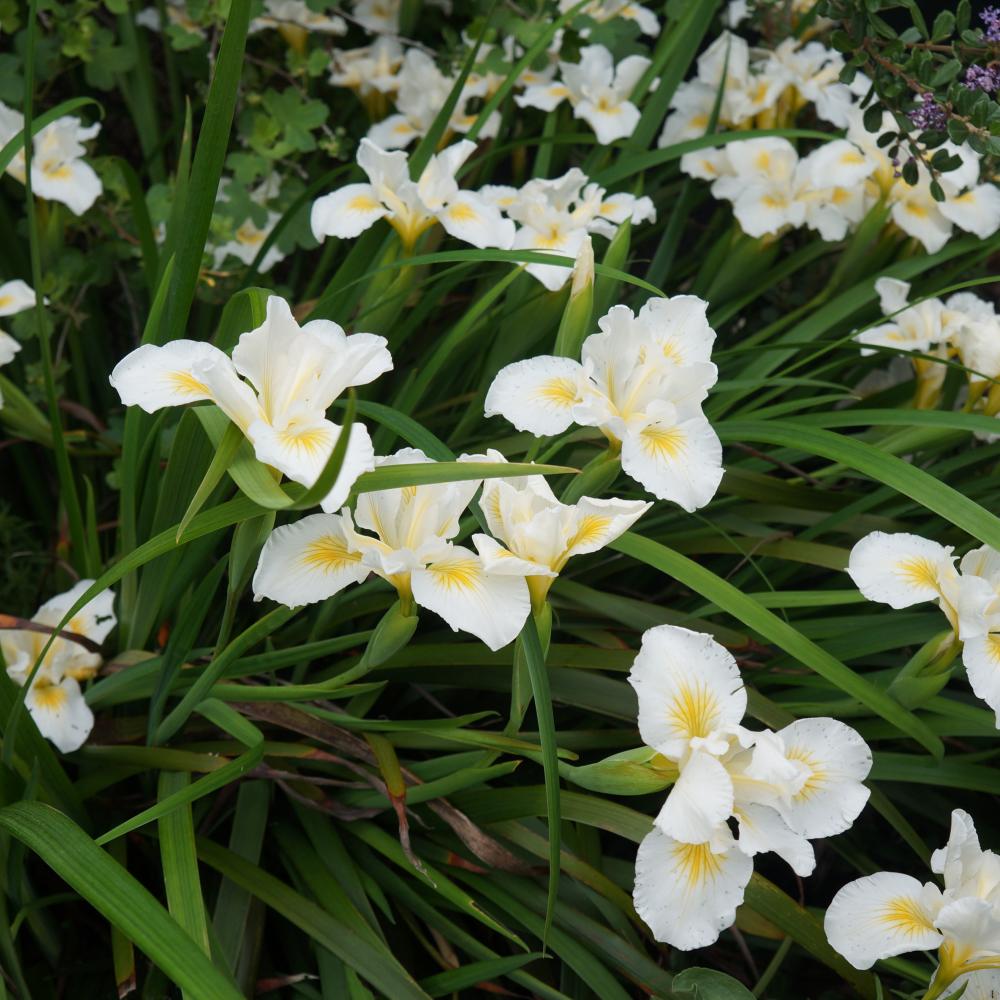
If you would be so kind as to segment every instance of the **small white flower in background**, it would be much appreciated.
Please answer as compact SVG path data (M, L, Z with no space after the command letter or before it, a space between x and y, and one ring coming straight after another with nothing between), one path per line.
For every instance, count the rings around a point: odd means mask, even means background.
M271 29L299 29L332 35L344 35L347 31L347 25L343 18L313 9L303 0L265 0L263 14L250 23L249 33Z
M407 612L412 603L437 613L455 630L470 632L496 651L514 639L523 626L531 607L524 575L497 575L477 553L452 541L459 530L459 520L481 484L480 479L378 491L359 495L353 519L350 513L312 515L273 531L263 549L253 583L256 600L267 597L291 607L322 600L376 572L396 588ZM389 465L432 462L421 450L407 448L377 462L381 468ZM498 455L462 456L461 460L495 460Z
M81 159L86 152L83 143L95 137L101 129L100 122L86 127L76 117L62 116L44 127L34 136L32 159L32 189L35 196L65 204L78 216L90 208L103 191L102 183L93 168ZM21 113L0 103L0 148L23 129L24 121ZM25 180L25 152L22 146L7 167L7 172L23 184Z
M281 219L281 214L266 207L269 200L275 197L280 189L280 179L277 174L273 174L249 192L250 200L266 210L264 225L259 227L252 217L245 218L236 229L231 240L212 248L214 268L219 269L229 255L236 258L246 265L251 265L261 246ZM265 273L286 256L276 245L272 245L265 254L258 269L259 274ZM224 181L216 202L225 202L229 200L228 185Z
M102 663L102 657L71 640L56 636L48 650L25 698L25 703L42 735L52 741L62 753L78 750L93 729L94 717L83 696L79 682L93 677ZM24 630L0 630L0 646L8 675L22 687L50 637L49 633ZM80 635L98 644L102 643L116 623L113 607L114 595L109 589L95 597L63 627L63 631ZM65 613L92 584L94 580L81 580L70 590L49 600L41 606L31 620L53 628L58 626Z
M404 53L401 44L394 38L381 36L371 45L349 50L333 50L330 82L335 86L345 87L355 91L363 101L373 94L393 95L399 88L398 74L403 62Z
M578 13L591 18L600 24L618 17L634 21L642 33L654 37L659 36L661 28L656 14L648 8L627 0L593 0ZM559 14L565 14L577 4L579 0L559 0Z
M790 82L790 75L781 65L772 61L759 70L751 64L751 50L746 40L727 31L722 33L698 58L696 77L681 84L671 98L670 107L658 144L661 148L705 135L721 87L723 92L717 124L724 128L739 126L761 113L772 109Z
M963 556L956 570L953 548L913 534L873 532L862 539L852 549L847 570L865 598L900 609L931 600L941 608L956 636L963 643L962 658L972 691L995 711L1000 729L1000 553L985 545L970 551Z
M366 31L373 34L396 34L399 29L399 18L402 0L354 0L352 11L352 20L358 24Z
M485 534L474 534L472 539L488 573L526 579L536 610L543 604L551 584L572 556L598 551L623 534L652 505L646 502L583 497L574 504L561 504L543 476L485 480L480 505L493 538ZM497 451L490 450L485 458L490 461L505 461Z
M864 192L864 181L875 167L854 145L844 140L834 140L819 147L802 159L793 145L784 138L759 138L733 141L719 148L709 148L685 154L681 159L681 170L691 176L711 181L714 197L731 201L736 219L746 234L755 237L779 234L790 227L806 226L820 233L824 240L838 240L861 221L870 206Z
M931 353L932 349L947 342L948 334L944 326L944 305L939 299L929 298L913 305L908 304L910 284L893 278L881 277L875 283L883 314L890 318L889 322L872 327L856 335L855 340L864 345L889 347L926 354ZM862 347L862 355L869 355L875 352Z
M306 487L315 483L331 455L342 429L325 417L327 408L350 386L366 385L393 366L384 338L366 333L347 335L337 323L318 319L299 327L286 301L273 295L267 301L267 317L261 326L242 335L231 358L209 343L179 339L162 346L142 345L117 364L109 379L125 405L138 405L148 411L210 399L240 428L253 446L257 459ZM355 421L339 477L320 506L331 512L341 508L358 476L374 468L374 454L367 428Z
M992 304L969 292L956 293L945 300L931 297L910 305L910 284L896 279L884 277L875 281L881 307L889 321L860 332L854 339L863 346L861 354L873 354L872 347L877 346L930 356L911 358L918 381L917 406L934 405L946 372L946 366L930 358L945 360L955 354L967 370L970 386L970 402L974 408L982 403L981 410L991 416L1000 412L1000 394L989 381L1000 376L1000 319Z
M685 951L710 945L732 924L753 870L754 855L774 851L802 877L812 873L816 863L810 839L831 836L849 830L870 795L862 783L871 769L871 751L855 731L837 720L826 718L799 719L779 731L750 732L741 725L748 699L734 657L710 636L667 624L647 630L629 677L639 700L638 726L643 742L676 766L679 775L649 833L640 844L636 861L634 900L637 911L657 939ZM736 837L728 823L736 819Z
M565 99L571 103L575 117L582 119L590 125L600 143L604 145L632 135L639 121L640 111L629 99L639 80L650 64L650 60L640 56L628 56L615 66L611 52L601 44L581 48L579 63L559 62L561 82L541 83L528 87L523 94L514 98L520 107L535 107L549 112Z
M655 220L656 214L650 199L625 193L606 195L605 189L590 181L580 169L574 167L561 177L552 179L532 179L519 190L502 186L486 186L481 193L487 200L503 209L518 225L512 248L550 252L575 259L590 232L612 239L620 225L628 219L634 224ZM556 265L530 263L525 270L551 291L558 291L570 279L571 269Z
M649 299L636 316L624 305L615 306L599 322L601 332L588 337L582 345L582 363L566 357L543 356L512 363L499 372L486 395L485 415L502 415L518 429L543 437L561 434L574 424L597 427L614 443L620 443L623 470L656 497L673 501L690 512L710 502L722 477L721 446L717 437L700 406L717 377L717 368L709 361L715 336L706 319L707 302L692 296Z
M0 285L0 317L11 316L33 307L37 301L36 293L23 280L15 279ZM0 329L0 366L8 364L21 349L21 344L13 337ZM3 404L3 397L0 393L0 408Z
M358 153L358 162L369 178L369 184L351 184L318 199L312 206L311 224L314 235L321 241L326 237L353 238L384 217L396 231L406 248L411 249L421 234L439 222L451 236L478 247L510 248L514 240L514 225L495 206L475 192L460 189L454 175L476 148L474 143L465 140L448 147L431 158L417 182L410 179L407 154L398 150L386 152L367 139L362 139Z
M981 849L972 818L960 808L952 811L949 843L931 855L931 872L943 877L943 891L933 882L922 883L910 875L885 871L856 880L841 888L827 909L824 926L831 945L857 969L868 969L878 960L914 951L939 950L939 967L927 996L944 997L962 985L955 980L967 973L1000 968L1000 857L990 850ZM994 973L969 987L992 989L999 984Z
M414 140L425 135L448 97L456 78L445 76L427 53L415 48L406 51L402 66L396 77L397 89L395 100L397 112L370 127L366 137L383 149L403 149ZM467 110L468 101L482 97L482 82L465 84L449 123L449 130L454 133L466 133L479 115ZM500 112L494 112L480 131L480 138L485 139L496 137L500 122Z
M166 2L165 7L168 21L171 25L181 29L189 34L203 38L207 35L205 29L187 13L186 4L180 3ZM136 14L135 21L137 25L159 33L162 29L162 20L160 11L155 5L143 9Z

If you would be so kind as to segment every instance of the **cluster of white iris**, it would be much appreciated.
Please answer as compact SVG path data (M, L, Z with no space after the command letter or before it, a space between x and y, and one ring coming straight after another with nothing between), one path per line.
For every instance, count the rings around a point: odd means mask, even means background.
M805 225L828 241L840 240L874 208L883 203L897 229L919 241L929 253L937 251L952 237L955 227L983 238L1000 230L1000 189L981 180L980 157L967 147L946 143L941 147L961 159L961 166L938 177L945 199L936 201L931 192L931 174L919 163L917 184L906 183L878 140L895 125L887 112L877 132L866 130L859 96L868 90L868 81L859 76L850 87L837 80L844 63L840 55L816 41L783 40L775 49L754 49L740 36L725 31L699 58L696 77L677 88L659 143L662 148L706 135L714 119L727 143L684 154L680 168L691 177L711 181L714 196L733 202L734 214L744 232L753 237L774 236ZM771 128L791 125L799 111L810 104L816 117L846 131L845 139L832 139L802 157L790 141L779 138L738 139L739 131L751 128Z
M876 353L879 348L912 354L912 370L916 377L916 404L920 407L936 406L947 370L947 360L954 359L965 368L968 380L965 408L991 417L1000 414L1000 388L995 382L1000 376L1000 319L992 303L971 292L958 292L945 299L930 297L910 303L911 285L898 279L882 277L875 284L883 314L888 321L867 328L854 336L865 356ZM994 439L994 435L978 431L976 436Z

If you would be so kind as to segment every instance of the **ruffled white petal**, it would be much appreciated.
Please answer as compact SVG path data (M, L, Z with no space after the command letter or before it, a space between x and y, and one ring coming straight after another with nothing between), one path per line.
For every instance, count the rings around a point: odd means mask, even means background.
M381 202L371 184L355 183L316 199L311 210L310 221L312 232L319 242L329 236L345 239L356 237L380 219L389 214L387 209Z
M825 915L824 928L831 946L857 969L868 969L878 960L918 950L935 949L945 940L934 924L941 905L941 892L931 883L923 885L915 878L901 873L882 872L850 882L836 894Z
M753 803L736 807L736 812L739 822L739 849L752 857L759 853L773 852L786 861L799 877L807 877L812 874L816 864L814 851L807 838L793 831L775 809L765 805Z
M885 603L896 609L902 609L921 602L939 598L945 581L953 579L956 573L951 548L913 534L903 533L892 534L876 531L861 539L851 551L847 571L863 595L870 600Z
M713 852L709 844L685 844L674 840L655 827L639 845L636 861L635 885L633 896L636 910L658 940L685 951L705 947L715 942L721 931L733 924L737 907L742 903L745 889L753 870L753 861L733 844L718 854Z
M485 401L485 416L502 415L520 431L527 431L539 436L552 436L566 431L575 421L575 409L587 397L589 384L583 365L567 357L540 356L508 364L496 376L488 391Z
M1000 633L990 632L964 640L962 659L972 691L995 712L998 728L1000 728Z
M655 419L649 422L637 421L627 427L622 439L622 466L624 471L658 498L673 501L690 513L707 504L714 496L723 476L721 443L708 420L700 414L673 421Z
M482 561L476 554L461 546L453 546L436 558L425 568L411 573L412 594L417 604L438 614L456 631L472 633L494 651L511 642L521 630L530 611L530 598L524 577L487 573Z
M871 770L872 756L869 747L854 729L833 718L811 718L797 720L777 733L785 745L785 754L788 759L806 768L807 775L803 784L789 799L779 802L777 808L792 829L806 838L829 837L849 829L866 804L870 792L862 783Z
M704 752L694 752L682 765L678 779L670 791L655 821L656 826L670 837L688 844L700 844L710 841L733 813L734 799L733 783L725 767L716 757Z
M353 528L342 515L322 513L308 516L272 531L261 552L253 580L254 599L258 601L265 597L290 607L296 607L327 599L352 583L361 583L368 575L369 570L362 562L361 553L353 547Z
M638 725L642 741L675 761L682 756L692 739L705 738L714 732L737 726L746 712L747 696L734 657L709 635L670 625L661 625L646 631L628 679L638 696Z
M69 753L79 749L89 736L94 724L93 713L85 701L78 682L73 677L64 677L60 682L54 683L36 681L26 694L25 704L41 734L52 742L61 753Z
M516 230L513 222L502 215L499 209L473 192L460 191L437 212L437 217L448 234L478 248L494 247L501 249L510 249L513 245Z
M109 381L125 405L137 405L150 414L163 407L179 405L212 398L209 388L197 377L197 367L201 364L216 362L221 366L232 368L229 358L217 348L204 342L180 339L161 346L148 344L140 346L119 362L112 371Z

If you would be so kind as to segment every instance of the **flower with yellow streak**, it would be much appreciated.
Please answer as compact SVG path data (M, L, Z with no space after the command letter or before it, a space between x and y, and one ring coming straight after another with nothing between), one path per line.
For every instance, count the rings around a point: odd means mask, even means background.
M566 99L572 105L574 116L588 122L600 144L605 145L632 135L639 121L640 111L628 98L651 63L649 59L635 55L624 58L616 66L611 52L604 45L590 45L580 49L580 63L560 62L561 81L548 81L527 87L524 93L514 98L519 106L551 111Z
M928 601L936 602L947 618L957 641L962 642L962 659L972 691L994 710L1000 729L1000 553L985 545L967 552L955 568L952 548L913 534L873 532L855 544L849 559L848 572L865 598L900 609Z
M370 182L351 184L318 199L312 207L311 222L314 235L321 241L330 236L353 239L383 217L396 230L407 252L412 251L417 239L427 230L439 222L450 235L479 248L494 247L508 250L514 241L514 225L502 216L498 208L474 192L460 189L454 175L475 149L475 143L465 140L448 147L431 158L417 182L410 179L407 154L399 150L385 151L366 138L361 140L357 160Z
M658 498L671 500L690 512L710 502L722 477L720 441L700 408L718 373L710 358L715 335L706 318L707 302L684 294L670 299L652 298L635 314L624 305L616 305L599 322L600 331L583 341L581 363L566 357L543 356L512 363L498 373L484 400L486 416L501 414L518 429L542 436L561 434L574 424L599 428L615 448L620 448L622 469Z
M15 279L0 285L0 317L11 316L34 306L37 300L34 292L23 280ZM0 366L7 364L12 361L16 353L21 350L21 345L16 339L0 329ZM3 406L3 397L0 393L0 406Z
M102 661L100 655L69 639L57 635L50 645L26 695L25 702L40 732L65 754L77 750L85 741L93 728L94 718L81 693L80 682L94 676ZM0 647L8 674L17 684L23 686L50 637L46 631L4 630L0 632ZM109 589L94 598L63 627L64 632L78 634L100 645L116 623L113 607L114 595ZM94 580L81 580L70 590L43 603L31 621L52 628L58 626L65 613L92 584Z
M758 853L776 852L801 876L810 875L816 863L809 838L832 836L849 828L866 803L869 793L862 783L871 768L871 752L856 731L832 718L799 719L779 731L750 732L741 726L748 699L733 656L710 636L666 624L646 631L629 677L638 697L638 726L643 741L677 769L677 780L637 853L634 896L636 910L658 939L685 951L710 945L733 922ZM735 819L738 833L735 837L728 823Z
M830 904L825 917L825 930L831 945L857 969L868 969L878 960L913 951L939 949L939 967L923 1000L932 1000L953 993L961 977L990 970L1000 970L1000 855L981 849L972 817L958 808L952 812L950 837L946 846L932 853L931 872L943 877L944 891L933 882L923 883L904 873L882 872L856 880L840 889Z
M268 300L264 324L242 335L231 357L209 343L179 339L162 346L142 345L117 364L109 379L126 405L138 405L150 413L165 407L211 400L239 427L253 446L257 459L304 486L311 486L320 476L335 447L342 429L326 417L326 411L349 386L365 385L393 367L385 339L365 332L348 336L337 323L316 319L300 327L285 300L273 295ZM339 477L320 506L331 512L341 508L357 476L374 468L374 451L365 425L354 422Z
M552 583L572 556L598 551L623 534L652 505L639 501L582 497L575 505L558 502L542 475L489 480L485 482L480 504L492 536L477 533L472 539L488 571L496 574L526 578L535 612L541 611ZM489 450L489 461L506 461L497 451Z
M374 572L396 587L403 613L411 616L414 604L435 612L454 629L472 633L495 651L513 640L523 626L531 606L523 574L507 575L492 572L486 559L452 541L459 530L459 519L480 486L480 479L375 491L359 496L353 519L349 512L313 515L274 530L263 547L253 583L256 600L266 597L292 607L325 599ZM379 466L432 461L422 451L406 448L378 461ZM481 460L481 456L462 456L459 460Z
M33 140L31 187L35 196L65 204L76 214L80 215L87 211L102 193L103 185L93 168L81 159L86 151L83 143L95 137L100 130L100 122L84 127L79 119L71 116L63 116L53 121L38 131ZM19 112L0 103L0 146L4 145L23 129L24 119ZM7 167L7 172L23 184L26 178L25 165L25 152L22 146Z

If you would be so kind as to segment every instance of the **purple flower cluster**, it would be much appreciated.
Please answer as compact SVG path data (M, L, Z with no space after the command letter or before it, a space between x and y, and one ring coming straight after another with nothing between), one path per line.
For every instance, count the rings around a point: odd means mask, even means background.
M980 13L980 17L984 25L984 36L987 41L1000 41L1000 8L995 6L991 6L986 8Z
M986 66L972 65L967 68L964 79L964 85L968 88L993 93L1000 89L1000 70L994 66Z
M947 123L947 116L945 110L934 99L924 95L919 95L919 105L907 114L914 126L922 130L941 130L945 128Z

